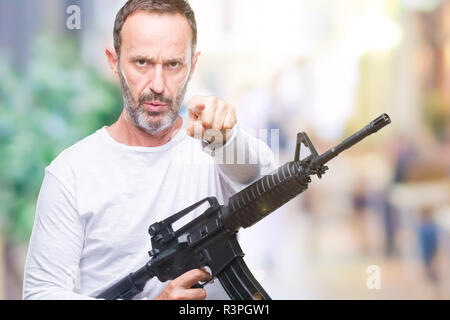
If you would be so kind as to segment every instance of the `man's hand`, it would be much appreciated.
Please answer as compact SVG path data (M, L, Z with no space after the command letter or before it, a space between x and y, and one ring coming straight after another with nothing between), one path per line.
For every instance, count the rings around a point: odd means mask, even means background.
M194 269L187 272L175 279L169 282L168 286L162 292L155 300L202 300L206 298L206 290L202 288L198 288L192 289L191 287L199 282L203 282L207 281L211 279L211 275L207 272L199 269Z
M237 121L235 107L222 100L220 100L213 96L209 97L195 96L188 102L188 109L189 119L186 129L188 134L192 137L201 139L209 143L212 142L218 147L225 144L232 128L234 127Z

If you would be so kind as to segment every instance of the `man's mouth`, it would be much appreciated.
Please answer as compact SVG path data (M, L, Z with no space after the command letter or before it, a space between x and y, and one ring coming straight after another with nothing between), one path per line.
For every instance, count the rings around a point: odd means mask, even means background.
M147 111L154 112L160 112L164 110L167 106L167 105L161 102L157 101L145 101L143 104L145 107Z

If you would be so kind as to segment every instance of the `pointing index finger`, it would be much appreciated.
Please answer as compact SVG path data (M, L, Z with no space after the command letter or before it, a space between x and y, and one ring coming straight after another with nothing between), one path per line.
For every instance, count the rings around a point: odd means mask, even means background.
M189 118L195 121L200 120L201 120L201 115L204 109L205 109L205 105L203 104L197 104L199 105L195 105L189 106L188 110L188 114Z
M197 117L201 115L201 114L205 108L205 105L202 103L198 103L200 104L195 104L190 106L189 109L190 113Z
M197 118L202 113L206 106L203 98L199 97L196 96L189 101L188 105L189 115L191 115L195 118Z

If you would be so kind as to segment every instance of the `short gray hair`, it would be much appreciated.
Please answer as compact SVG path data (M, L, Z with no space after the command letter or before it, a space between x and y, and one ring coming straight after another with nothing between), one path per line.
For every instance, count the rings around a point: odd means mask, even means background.
M121 32L123 25L128 17L133 13L139 11L144 11L152 13L165 14L181 14L187 19L192 31L192 50L194 53L197 42L197 26L194 12L193 11L187 0L128 0L124 6L119 11L116 16L113 33L114 41L114 47L118 57L120 57L121 37Z

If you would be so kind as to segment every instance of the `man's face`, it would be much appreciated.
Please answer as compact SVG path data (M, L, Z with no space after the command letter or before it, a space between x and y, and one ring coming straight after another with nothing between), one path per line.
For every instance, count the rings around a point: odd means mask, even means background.
M184 16L176 14L172 15L161 15L143 12L139 11L128 17L122 28L120 57L117 70L122 86L125 104L128 114L135 125L150 134L154 134L171 126L177 118L186 91L187 85L196 62L197 54L193 60L191 43L192 35L188 21Z

